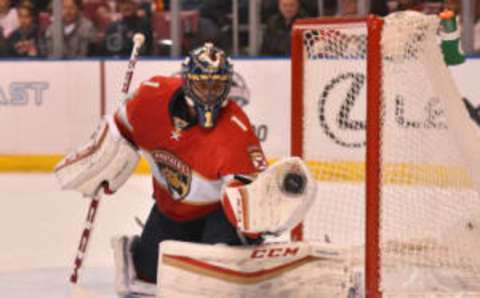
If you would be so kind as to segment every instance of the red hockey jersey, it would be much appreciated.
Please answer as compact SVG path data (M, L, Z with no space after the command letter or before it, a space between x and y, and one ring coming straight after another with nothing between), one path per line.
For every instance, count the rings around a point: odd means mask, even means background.
M230 101L222 110L214 128L206 129L197 125L181 130L175 125L169 111L169 104L175 93L183 86L180 78L158 76L142 83L136 91L119 109L115 115L115 121L123 136L139 147L150 166L153 177L154 197L161 212L173 219L181 221L191 220L204 216L220 207L221 189L224 183L236 175L252 175L266 168L266 161L259 142L246 115L236 103Z

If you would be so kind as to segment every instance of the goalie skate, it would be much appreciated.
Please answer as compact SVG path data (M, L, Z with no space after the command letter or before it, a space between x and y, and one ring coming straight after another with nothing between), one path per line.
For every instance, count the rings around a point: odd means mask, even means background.
M141 280L137 277L134 266L131 249L138 237L119 236L121 237L114 237L111 242L114 251L115 271L115 289L119 297L130 298L153 297L155 296L155 285Z

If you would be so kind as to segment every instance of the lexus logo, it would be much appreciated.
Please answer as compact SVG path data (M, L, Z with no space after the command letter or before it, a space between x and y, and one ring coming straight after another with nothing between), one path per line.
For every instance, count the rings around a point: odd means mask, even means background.
M319 98L318 107L319 123L324 133L338 145L348 148L363 148L366 143L366 76L362 73L346 72L335 77L326 84ZM395 124L395 129L443 131L448 129L446 115L442 101L447 99L439 97L443 94L428 94L402 91L401 85L389 91L396 91L395 96L388 98L384 98L385 102L382 119L393 129L392 125ZM387 103L390 107L388 116L386 109Z
M340 75L332 79L325 87L320 97L318 104L319 117L320 125L327 136L340 146L351 148L358 148L365 146L365 130L364 107L359 107L364 109L355 114L355 107L358 99L365 84L365 74L349 72ZM355 118L357 114L360 119ZM337 111L333 113L330 111Z

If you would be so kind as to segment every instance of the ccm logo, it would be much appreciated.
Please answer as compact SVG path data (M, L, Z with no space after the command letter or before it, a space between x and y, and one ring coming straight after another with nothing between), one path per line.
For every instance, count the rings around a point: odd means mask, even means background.
M251 255L251 258L255 259L258 258L272 258L279 257L294 256L298 253L299 249L299 247L292 247L280 248L276 247L278 248L263 248L254 250Z

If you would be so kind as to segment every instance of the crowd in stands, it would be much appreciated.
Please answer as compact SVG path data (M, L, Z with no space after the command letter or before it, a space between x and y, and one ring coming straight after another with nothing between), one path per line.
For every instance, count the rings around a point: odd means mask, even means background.
M121 57L128 56L132 45L131 39L134 33L141 32L146 36L146 42L141 51L142 56L164 56L169 54L170 0L62 0L63 4L62 16L63 26L63 52L55 57L72 58L95 56ZM0 57L54 57L54 29L52 18L52 1L44 0L33 1L27 0L0 0ZM232 52L232 0L182 0L182 48L183 54L206 41L213 41L228 52ZM290 34L293 22L300 18L318 16L318 0L261 0L261 28L263 39L260 51L261 55L270 56L288 56L290 52ZM371 12L383 16L394 11L413 9L429 13L437 13L445 7L461 13L461 0L371 0ZM324 0L323 14L329 16L357 16L357 0ZM249 0L239 0L240 46L245 54L248 46L248 10ZM480 50L480 22L477 22L476 29L476 50ZM476 3L476 18L480 20L480 3Z

